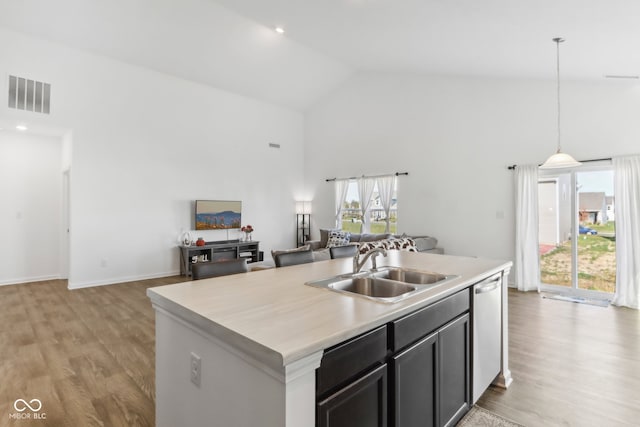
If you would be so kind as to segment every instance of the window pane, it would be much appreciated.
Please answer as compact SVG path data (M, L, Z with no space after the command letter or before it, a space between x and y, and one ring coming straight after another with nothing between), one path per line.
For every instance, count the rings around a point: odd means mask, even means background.
M615 293L616 267L615 234L615 208L613 186L613 170L603 171L581 172L577 173L579 237L578 244L578 288Z
M354 233L361 233L362 225L362 215L360 210L360 206L358 188L356 181L350 181L348 187L346 198L342 214L342 229Z
M571 287L572 283L571 228L571 177L569 173L556 176L552 178L541 179L538 185L540 273L542 283Z

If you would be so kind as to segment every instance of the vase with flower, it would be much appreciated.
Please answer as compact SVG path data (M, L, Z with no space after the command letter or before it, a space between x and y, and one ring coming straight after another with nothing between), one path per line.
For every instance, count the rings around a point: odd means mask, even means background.
M245 241L252 241L251 234L254 230L252 226L250 225L246 225L241 228L241 231L245 233Z

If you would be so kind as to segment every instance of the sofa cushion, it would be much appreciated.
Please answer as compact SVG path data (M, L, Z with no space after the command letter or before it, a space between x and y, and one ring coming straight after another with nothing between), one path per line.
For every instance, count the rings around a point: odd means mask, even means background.
M330 248L332 247L348 245L350 242L350 233L340 230L333 230L328 233L328 238L326 248Z
M303 251L307 251L310 250L310 245L308 244L297 248L284 250L272 250L271 253L273 259L275 260L276 255L293 252Z
M436 238L428 236L420 236L416 237L412 237L415 243L416 248L419 252L430 250L436 248L438 240Z
M362 235L358 233L351 233L350 241L351 243L356 242L356 243L361 241L361 237Z
M393 236L394 235L384 233L376 234L371 234L366 233L362 234L359 241L362 242L370 242L382 240L392 238Z

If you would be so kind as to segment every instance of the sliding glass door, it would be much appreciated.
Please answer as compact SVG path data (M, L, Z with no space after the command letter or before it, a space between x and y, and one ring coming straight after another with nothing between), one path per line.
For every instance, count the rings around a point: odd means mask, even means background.
M539 208L539 240L541 280L543 287L554 288L562 287L570 293L613 293L615 289L616 260L615 247L615 196L613 190L613 172L611 166L583 166L574 170L540 171L538 188Z

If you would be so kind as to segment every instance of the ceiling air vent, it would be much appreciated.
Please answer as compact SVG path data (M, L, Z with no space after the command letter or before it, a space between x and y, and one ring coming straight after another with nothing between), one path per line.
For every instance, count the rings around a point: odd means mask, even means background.
M9 75L9 82L8 107L16 109L46 114L50 114L50 100L51 84Z

